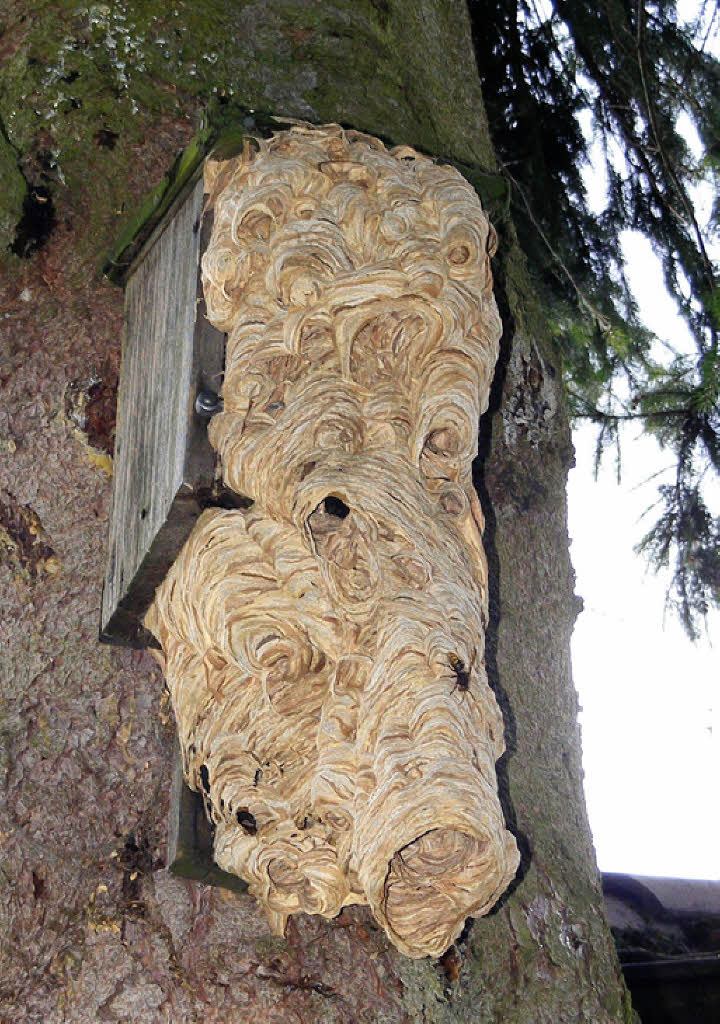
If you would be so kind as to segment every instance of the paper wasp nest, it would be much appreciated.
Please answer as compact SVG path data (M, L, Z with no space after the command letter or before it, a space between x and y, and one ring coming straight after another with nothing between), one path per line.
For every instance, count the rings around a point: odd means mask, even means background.
M255 500L250 510L206 510L155 598L146 622L161 643L189 786L205 794L218 865L245 878L278 931L295 911L334 916L347 904L367 903L395 946L408 956L440 955L458 935L467 916L486 914L513 878L519 857L498 802L495 763L504 750L503 723L483 665L487 586L481 511L470 479L480 416L486 405L501 332L488 265L495 235L472 187L456 172L403 147L389 152L378 140L339 127L295 126L228 162L209 164L207 184L215 226L202 266L208 317L228 338L223 412L211 420L210 433L227 487Z

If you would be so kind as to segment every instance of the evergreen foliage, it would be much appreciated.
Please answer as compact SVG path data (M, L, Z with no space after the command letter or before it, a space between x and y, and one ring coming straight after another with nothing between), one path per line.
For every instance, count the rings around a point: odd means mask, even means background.
M475 45L491 129L504 173L512 183L514 219L564 357L572 413L598 423L598 458L609 444L619 444L621 426L639 420L674 457L674 481L659 486L655 523L639 545L656 567L672 566L672 583L668 598L693 638L710 606L720 606L720 519L708 509L708 484L716 485L720 476L720 298L710 248L720 229L720 207L717 200L708 225L701 225L693 203L692 187L705 180L717 184L720 168L720 65L710 51L718 33L718 8L708 0L700 0L692 22L681 21L676 0L600 0L595 5L576 0L470 0ZM642 327L624 273L619 234L627 228L643 232L661 261L667 286L691 332L695 349L681 353ZM580 124L590 124L605 156L608 185L607 205L600 217L590 211L581 172L590 148ZM703 147L698 160L678 128L679 114L690 116Z

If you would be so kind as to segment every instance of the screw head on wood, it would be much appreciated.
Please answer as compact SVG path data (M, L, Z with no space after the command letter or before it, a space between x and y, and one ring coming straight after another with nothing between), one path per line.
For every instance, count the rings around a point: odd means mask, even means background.
M196 397L195 404L195 410L200 416L207 417L211 417L222 411L223 407L223 400L219 395L212 391L199 391Z

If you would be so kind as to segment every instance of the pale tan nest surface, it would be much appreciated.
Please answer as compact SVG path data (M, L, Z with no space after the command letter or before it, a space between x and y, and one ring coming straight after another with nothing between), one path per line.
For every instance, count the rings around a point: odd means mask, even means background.
M219 865L245 878L279 930L294 911L335 916L345 904L367 903L393 943L408 956L440 955L457 936L467 916L487 913L513 877L520 859L499 805L494 763L504 750L503 722L483 666L488 574L481 541L482 517L471 481L479 415L485 410L501 332L488 263L495 236L472 188L459 174L403 147L390 152L376 139L336 127L294 126L232 160L208 165L207 184L215 224L202 269L208 317L228 338L223 412L212 420L210 434L228 487L255 500L251 510L206 511L156 596L146 622L158 638L177 721L187 782L205 795Z

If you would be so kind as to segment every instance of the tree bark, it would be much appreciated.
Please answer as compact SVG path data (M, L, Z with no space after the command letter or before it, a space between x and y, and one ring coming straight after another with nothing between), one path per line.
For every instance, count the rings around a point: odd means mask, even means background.
M253 899L173 878L163 867L173 731L160 677L147 654L99 647L97 631L106 542L114 405L122 329L122 293L99 276L101 259L129 215L193 134L198 114L212 96L225 96L249 108L320 123L336 121L492 174L496 171L463 0L291 2L117 3L112 5L14 0L0 17L0 164L10 185L0 197L2 255L0 402L0 581L4 649L0 704L0 775L5 793L0 818L0 1018L16 1021L253 1022L621 1022L632 1017L605 918L582 792L577 705L570 672L569 639L577 609L566 527L565 482L572 455L558 356L551 347L510 223L491 205L501 243L494 270L505 331L490 411L482 423L476 483L484 507L492 586L487 666L507 723L508 752L500 766L505 814L524 856L517 882L492 915L474 922L442 962L406 960L392 949L365 909L349 909L332 922L304 916L290 922L286 940L274 939Z

